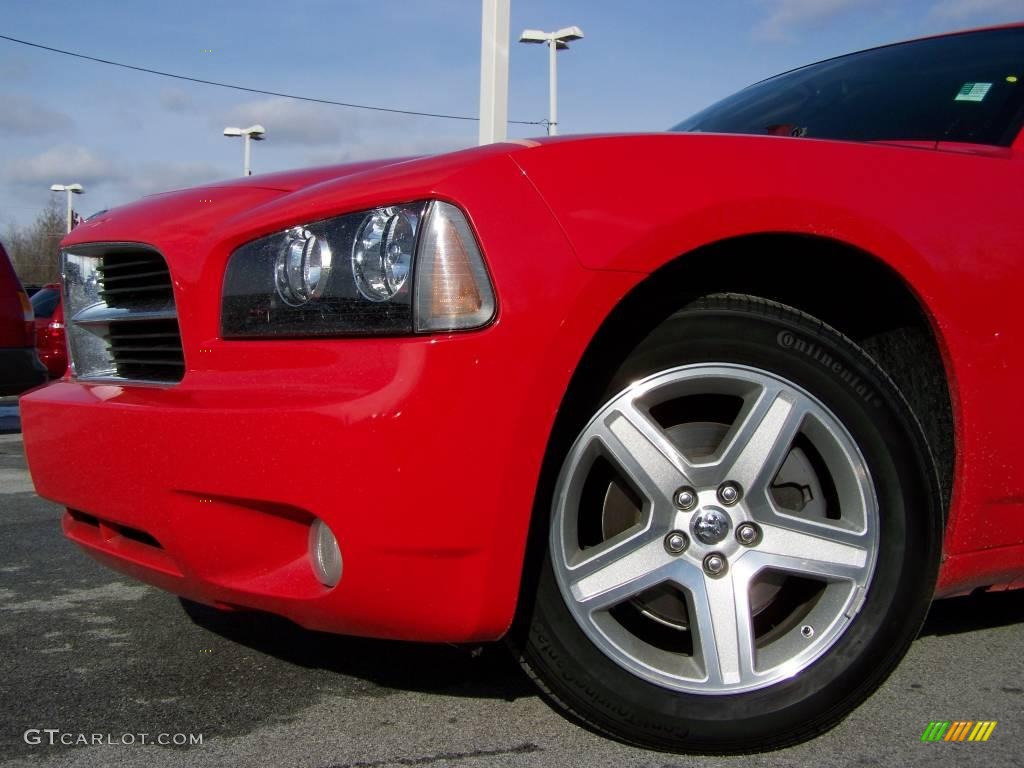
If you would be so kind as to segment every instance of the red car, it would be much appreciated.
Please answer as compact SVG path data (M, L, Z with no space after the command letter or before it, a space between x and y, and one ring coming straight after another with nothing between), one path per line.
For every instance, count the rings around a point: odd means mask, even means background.
M13 268L6 252L0 243L0 396L17 395L44 382L46 378L46 372L36 355L33 311L32 306Z
M61 285L56 283L46 285L33 295L30 300L34 311L36 347L40 359L46 368L50 377L57 378L62 377L68 367L63 308L61 296Z
M423 641L475 642L507 637L555 706L617 739L660 749L723 752L778 747L821 733L871 693L903 657L934 598L1024 585L1024 463L1020 458L1024 269L1024 25L919 40L832 59L755 84L665 133L514 141L434 157L373 162L261 176L147 199L87 221L63 242L72 378L32 393L23 402L25 445L39 494L65 505L65 534L104 564L210 606L271 611L318 630Z

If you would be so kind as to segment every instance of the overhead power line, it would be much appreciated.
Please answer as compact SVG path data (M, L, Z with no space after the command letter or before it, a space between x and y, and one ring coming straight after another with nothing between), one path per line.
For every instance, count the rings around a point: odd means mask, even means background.
M207 85L231 89L246 92L342 107L395 114L466 121L479 121L479 117L420 111L360 104L272 91L192 77L133 65L48 46L0 34L0 39L30 47L94 62L150 74ZM546 125L548 120L531 121L509 120L509 123L524 125Z

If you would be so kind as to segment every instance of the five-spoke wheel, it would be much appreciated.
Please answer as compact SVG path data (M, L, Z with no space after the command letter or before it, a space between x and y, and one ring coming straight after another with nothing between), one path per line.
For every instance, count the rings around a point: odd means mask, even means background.
M594 729L632 743L675 751L733 752L776 747L806 739L832 726L882 682L905 652L924 618L933 590L941 544L942 518L934 465L914 414L886 374L850 340L794 309L751 297L727 295L703 298L666 319L609 374L603 391L584 410L567 408L549 456L549 485L542 485L536 592L522 605L520 630L512 634L523 662L555 704Z
M640 676L667 687L700 693L747 691L795 674L829 648L856 614L873 572L878 533L878 509L867 465L846 429L828 409L796 384L747 366L692 365L665 371L633 385L603 406L580 436L565 463L557 489L551 541L555 574L571 612L588 637L618 664ZM715 413L702 416L702 403L714 403Z

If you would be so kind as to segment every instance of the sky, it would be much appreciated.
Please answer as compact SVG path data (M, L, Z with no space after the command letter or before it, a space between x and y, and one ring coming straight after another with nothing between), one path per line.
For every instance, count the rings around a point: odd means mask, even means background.
M75 208L85 215L154 193L242 175L242 141L222 136L224 126L263 123L268 139L253 146L254 173L371 158L443 152L477 143L476 122L396 115L323 105L197 84L85 61L0 40L0 228L29 223L54 194L48 190L52 183L82 183L86 189ZM26 0L0 0L0 34L132 65L260 89L372 105L469 116L478 115L481 0ZM1024 0L605 0L511 0L512 41L526 27L550 30L577 24L586 36L559 55L559 129L561 134L663 130L745 85L793 67L875 45L957 29L1024 20ZM547 118L547 54L544 47L511 44L509 118L535 122ZM543 134L543 125L511 125L511 138Z

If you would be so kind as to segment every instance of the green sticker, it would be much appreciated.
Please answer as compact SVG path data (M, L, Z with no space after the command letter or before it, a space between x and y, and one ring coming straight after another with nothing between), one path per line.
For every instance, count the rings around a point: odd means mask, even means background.
M954 101L959 101L982 102L992 86L992 83L978 82L977 83L969 82L964 84L956 96Z

